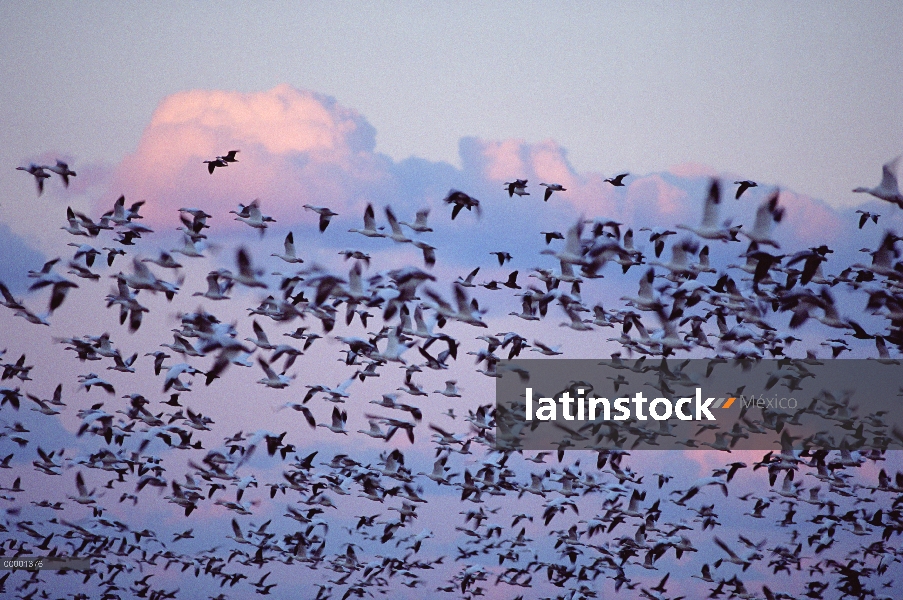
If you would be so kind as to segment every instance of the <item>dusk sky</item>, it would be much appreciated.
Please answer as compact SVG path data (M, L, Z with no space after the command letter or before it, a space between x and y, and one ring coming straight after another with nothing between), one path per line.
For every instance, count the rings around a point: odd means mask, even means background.
M264 3L251 7L201 3L81 3L76 11L52 3L16 2L0 6L0 74L4 83L0 92L0 161L14 165L47 152L64 153L83 163L117 163L134 150L154 111L168 95L193 89L260 93L281 84L325 94L362 115L376 129L376 150L398 160L412 156L459 165L458 140L465 135L488 140L516 139L536 143L551 139L563 147L576 171L650 173L691 161L839 204L855 203L852 187L875 184L882 164L903 148L903 68L903 9L898 2L808 2L578 3L565 8L552 3L369 3L352 7L341 3ZM18 172L0 178L3 221L17 217L9 205L16 196Z
M442 585L468 599L484 586L491 599L559 593L542 561L585 566L610 550L620 559L595 561L598 591L610 592L624 571L647 590L673 571L669 595L701 593L700 568L745 578L755 595L773 585L769 554L732 564L718 539L747 555L737 535L784 543L798 506L800 529L813 562L858 546L853 536L903 532L903 520L891 522L889 494L903 493L878 475L898 467L872 455L830 469L855 471L852 496L813 459L803 467L751 470L763 452L637 452L620 466L593 470L597 454L572 452L565 461L494 452L474 420L477 407L492 404L495 380L472 359L493 342L476 336L521 332L535 359L543 343L571 358L662 356L732 355L787 356L898 357L903 346L895 233L903 228L900 208L852 189L878 185L884 164L903 153L903 5L899 2L722 2L436 3L399 1L358 3L0 2L0 279L47 327L28 322L8 298L0 309L0 390L23 395L21 410L0 402L0 458L13 453L13 471L0 471L5 527L30 519L39 534L15 532L33 547L49 533L69 541L55 515L104 532L89 504L76 506L76 473L100 491L95 508L133 528L158 527L161 545L217 561L235 545L233 518L270 563L221 566L251 576L233 588L220 572L206 578L155 568L151 585L196 597L266 593L265 570L277 598L294 598L299 576L329 584L335 599L377 584L401 598L418 598ZM186 369L183 405L216 421L208 431L170 406L147 354L172 341L186 312L208 310L254 351L208 382ZM430 397L417 398L379 329L401 320L390 308L404 268L428 273L405 307L422 311L434 334L404 336L408 365L441 351L449 335L462 343L450 370L423 362L414 377ZM237 431L251 450L219 488L206 481L191 519L164 497L216 450ZM153 275L180 288L173 300L144 287L143 325L131 332L116 306L116 272L131 274L168 249L185 267L152 266ZM374 407L374 398L401 391L399 402L420 403L416 440L364 437L373 411L414 419L396 407ZM101 447L123 455L138 448L165 467L156 482L117 481L96 461ZM385 463L392 449L405 453L413 483L427 499L417 520L392 529L401 481ZM67 208L98 219L120 195L143 206L113 232L65 234ZM429 229L388 240L356 235L369 204L380 228L429 208ZM79 283L57 308L26 274L59 255L55 272ZM112 352L80 360L71 347L106 330L122 359L136 353L136 373L111 371ZM288 334L300 325L323 336L294 363L253 340L261 326L275 343L304 344ZM83 280L65 266L81 243L127 251L109 266L104 252ZM184 206L210 211L208 238L191 247L176 229ZM67 187L53 174L38 196L33 177L15 167L52 164L63 159L78 173ZM523 526L539 542L508 562L518 574L505 573L497 556ZM375 579L360 568L388 555L426 562ZM169 348L167 361L208 370L217 351ZM608 528L611 514L638 503L663 507L661 529L633 513ZM288 464L317 450L306 484L286 489ZM293 285L299 313L284 320L266 310L264 296L288 297ZM23 394L49 399L59 383L66 406L59 416L40 414ZM232 215L255 199L273 220L253 230ZM479 198L483 209L450 217L449 189ZM120 445L103 439L105 419L84 410L96 402L115 416ZM204 447L173 447L164 428L185 426ZM59 474L31 468L38 448L58 451ZM116 394L83 387L75 377L92 371L116 384ZM348 357L374 361L383 377L358 381ZM326 507L321 522L282 518L291 507ZM494 520L505 526L495 546L473 561L459 556L491 539ZM284 431L287 457L265 456L265 435ZM130 247L113 238L138 221L152 229ZM699 528L709 501L724 510L718 529ZM242 247L267 283L242 281ZM754 264L760 248L775 253L774 281ZM481 268L455 314L455 282ZM312 386L340 386L345 381L348 404L322 389L295 407ZM127 393L147 395L148 414L128 415ZM671 550L678 530L698 545L679 560ZM789 571L778 578L795 594L806 592L806 577ZM239 148L238 161L208 173L205 162ZM380 346L351 357L352 336L374 337ZM224 284L233 302L203 296L211 277ZM455 484L426 477L443 454ZM488 526L457 515L478 505L492 511ZM277 258L290 232L303 265ZM334 408L348 411L347 432L328 430ZM526 314L533 293L550 307L547 318ZM570 526L577 551L579 561L558 548ZM507 182L529 178L528 196L506 193ZM839 499L824 527L819 495ZM655 235L675 227L663 253L653 254ZM478 478L476 497L462 498L464 474ZM325 232L311 206L337 211ZM745 460L728 491L723 465ZM465 395L451 400L439 392L452 378ZM260 379L278 363L283 390ZM871 578L874 586L900 576L898 565ZM362 464L328 466L338 453L349 453ZM291 532L308 526L304 559ZM645 535L652 545L670 539L652 566ZM13 363L21 353L35 369L22 377ZM572 483L581 495L579 516L568 508ZM12 439L18 421L31 430L25 445ZM360 276L363 301L341 287ZM50 498L67 503L64 512L31 503ZM715 233L693 229L712 210ZM737 199L735 179L759 182ZM563 184L545 203L540 182ZM273 564L293 552L301 570ZM460 437L443 445L435 423ZM573 577L564 580L575 599L585 592ZM862 226L856 208L882 214ZM353 527L361 515L378 513L375 524ZM373 256L348 260L342 252L353 248ZM192 525L198 540L172 539ZM515 269L521 285L499 288ZM623 188L603 180L629 172ZM327 327L329 308L338 308L338 325ZM537 516L514 527L517 510ZM609 264L627 255L640 258L624 267ZM513 253L504 266L489 253ZM676 262L694 261L692 278ZM543 510L562 510L543 526ZM631 250L605 254L605 243ZM675 477L664 488L659 472Z

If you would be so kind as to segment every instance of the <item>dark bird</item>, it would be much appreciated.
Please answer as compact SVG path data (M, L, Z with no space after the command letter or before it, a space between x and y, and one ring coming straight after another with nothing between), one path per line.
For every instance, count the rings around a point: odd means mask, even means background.
M614 186L619 187L624 186L623 179L627 176L629 176L629 173L623 173L614 177L606 179L604 181Z
M555 183L550 184L544 183L540 183L540 186L546 187L546 190L544 194L544 201L548 201L554 191L568 191L562 185Z
M526 191L527 179L517 179L512 182L505 182L506 189L508 189L509 197L513 197L515 194L520 196L531 195Z
M859 219L858 226L859 229L862 229L866 222L870 219L876 224L880 215L875 213L871 213L867 211L859 210L854 211L861 215Z
M750 188L759 186L757 183L749 180L744 180L742 181L735 181L734 183L740 186L739 187L736 192L735 199L739 199L744 192Z
M452 188L443 200L447 204L451 204L453 207L450 219L454 220L461 210L465 208L469 211L475 208L478 216L481 216L480 201L462 192Z
M227 167L229 163L238 162L235 155L240 151L238 150L233 150L222 156L218 156L212 160L208 160L202 161L208 165L208 172L212 175L216 167Z
M339 214L326 207L322 207L305 204L304 208L315 212L319 214L319 230L321 233L325 231L329 224L332 217Z

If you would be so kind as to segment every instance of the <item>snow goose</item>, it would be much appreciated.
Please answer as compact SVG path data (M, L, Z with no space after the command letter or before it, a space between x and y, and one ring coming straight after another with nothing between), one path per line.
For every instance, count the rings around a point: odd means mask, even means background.
M553 183L551 184L543 183L538 184L547 188L544 194L544 201L548 201L554 191L567 191L561 184Z
M882 179L879 185L872 188L858 187L851 191L855 193L866 193L885 201L895 204L903 209L903 195L899 192L898 181L895 172L901 156L898 156L882 166Z
M325 231L329 224L332 217L339 214L326 207L322 207L305 204L303 208L316 212L319 216L319 229L321 233Z
M72 176L72 177L76 176L76 172L70 170L68 164L60 160L56 160L56 166L44 166L43 168L58 174L63 179L64 187L68 187L69 183L69 177Z
M44 185L44 180L52 176L45 171L45 167L33 163L26 167L16 167L17 170L21 170L27 172L35 177L39 196L43 193Z

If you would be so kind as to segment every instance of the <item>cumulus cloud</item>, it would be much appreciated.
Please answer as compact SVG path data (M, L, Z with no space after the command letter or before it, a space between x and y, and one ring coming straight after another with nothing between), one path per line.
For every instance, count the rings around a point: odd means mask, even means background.
M530 231L540 226L566 228L579 215L617 220L635 227L698 223L711 177L721 177L724 186L720 219L752 226L756 208L771 188L764 183L750 191L738 202L733 200L733 176L696 163L684 163L661 173L631 174L624 187L613 187L603 180L614 173L577 172L569 162L566 149L554 141L494 140L466 137L458 142L462 168L411 158L397 163L375 151L376 132L363 116L330 97L282 85L265 92L245 93L217 90L190 90L171 95L158 106L136 149L115 169L107 195L98 200L97 208L106 211L117 195L124 193L129 201L148 200L142 211L151 223L175 223L175 211L182 206L196 206L216 215L215 226L239 225L226 217L226 212L259 197L264 213L274 216L281 225L316 222L316 216L302 209L303 204L327 205L347 219L358 220L368 201L378 206L390 204L402 211L437 204L451 186L460 188L483 200L489 218L502 214ZM824 203L800 194L782 192L782 204L788 208L781 230L803 247L832 241L849 218ZM542 210L522 211L525 202L540 202L544 191L539 182L563 184L568 191L556 193ZM204 162L233 149L239 149L238 162L208 175ZM509 199L502 183L517 178L529 179L530 197Z
M217 214L259 197L266 213L285 218L300 214L303 203L324 204L339 208L356 206L373 197L382 197L395 187L388 158L375 153L375 130L359 113L340 105L330 97L281 85L266 92L247 93L213 90L190 90L171 95L158 106L136 149L121 163L114 179L112 193L149 201L144 211L151 220L163 218L171 220L174 211L183 206L196 206ZM209 174L203 162L234 149L239 149L238 162Z

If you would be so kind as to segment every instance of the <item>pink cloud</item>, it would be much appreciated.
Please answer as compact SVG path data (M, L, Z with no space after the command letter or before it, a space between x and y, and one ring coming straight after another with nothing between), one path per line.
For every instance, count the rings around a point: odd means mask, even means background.
M214 215L210 225L221 227L235 223L227 212L258 197L263 211L281 222L314 221L317 216L302 209L303 204L327 205L341 214L361 214L366 203L428 202L437 200L447 188L437 192L419 179L428 180L443 169L404 174L389 158L375 152L375 131L363 116L326 96L281 85L267 91L252 93L212 90L190 90L171 95L158 106L137 147L110 175L108 193L99 195L97 209L108 210L116 197L125 193L128 202L147 200L142 212L151 223L176 223L176 211L183 206L199 207ZM501 183L518 178L528 179L531 196L523 201L537 201L545 191L538 183L561 183L568 191L556 193L550 202L567 203L589 218L611 218L637 226L663 220L673 224L698 222L705 193L701 182L718 175L712 167L690 162L672 167L669 172L629 176L626 187L614 187L604 182L604 175L592 172L577 173L568 161L566 150L552 139L532 144L520 139L486 140L469 137L459 142L463 169L462 189L498 186L498 197L505 197ZM782 203L788 209L781 231L793 230L805 245L819 244L827 231L838 231L839 217L829 206L805 196L783 193ZM721 218L751 224L757 202L723 203ZM238 148L238 162L209 174L203 161ZM416 200L404 196L405 190L419 190ZM727 200L730 186L725 184L724 195Z
M128 201L148 200L143 212L151 221L174 221L176 210L183 206L198 206L217 216L259 197L264 211L280 219L301 216L304 203L323 204L339 210L362 204L369 191L383 188L389 183L388 160L374 153L375 131L360 114L341 106L329 97L281 85L266 92L250 93L210 90L190 90L171 95L158 106L137 147L119 166L112 183L111 195L125 194ZM234 149L240 150L237 162L208 175L206 161Z
M718 174L714 168L708 165L692 162L687 162L673 166L668 169L669 172L679 176L688 178L709 177L716 177Z
M578 185L580 178L567 160L565 149L551 139L535 144L516 139L486 141L476 138L462 138L460 146L460 150L465 170L482 179L497 182L511 181L518 178L527 179L537 186L541 182L561 184L568 188Z
M782 229L791 230L802 246L819 245L830 241L843 231L844 225L839 214L823 202L802 194L782 190L779 200L781 206L785 207L785 216L782 222Z

